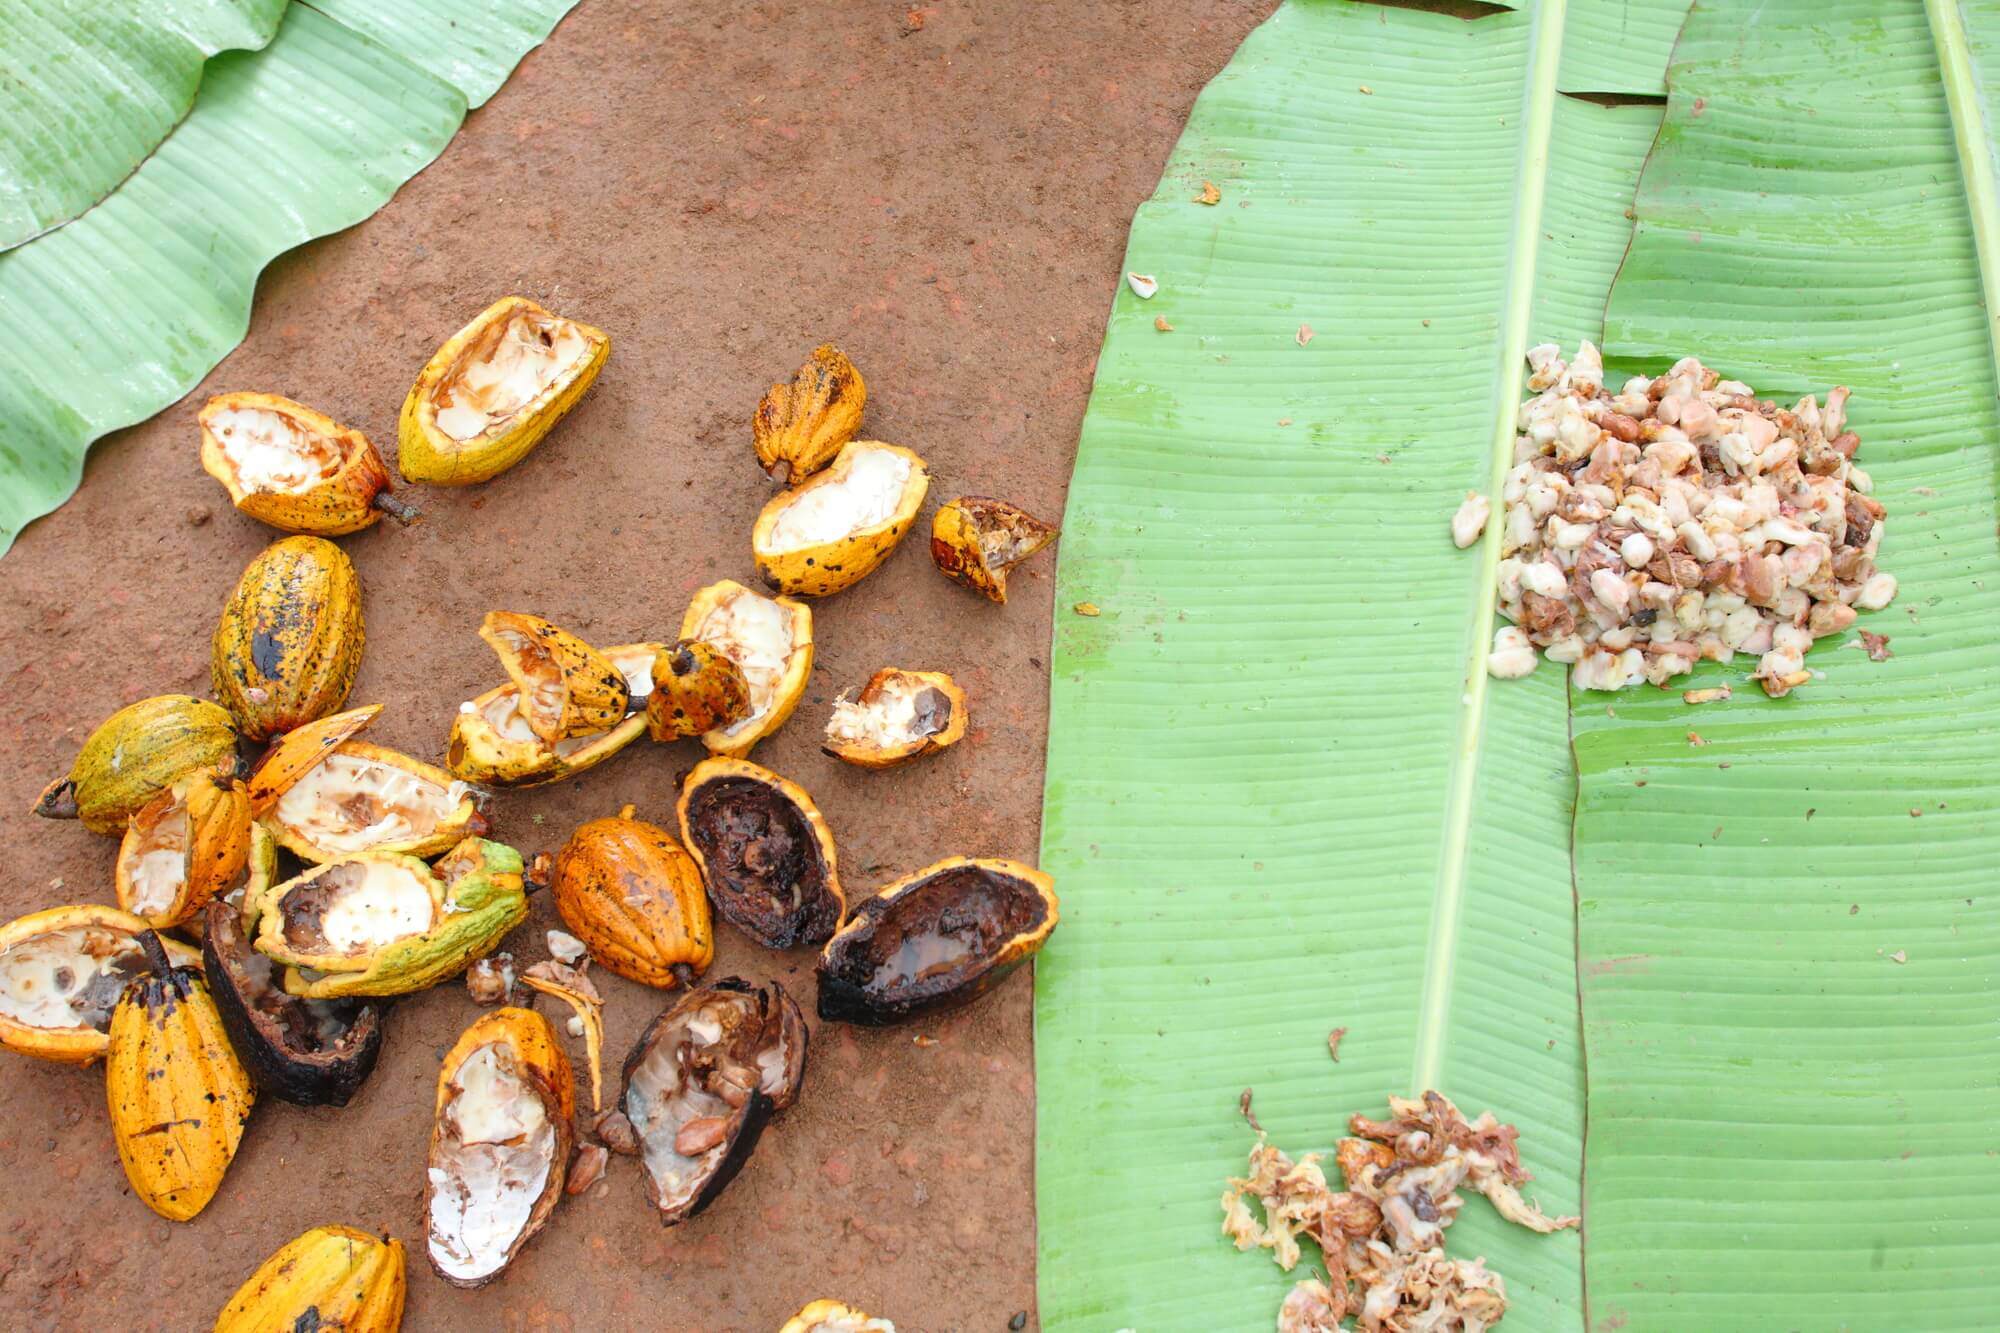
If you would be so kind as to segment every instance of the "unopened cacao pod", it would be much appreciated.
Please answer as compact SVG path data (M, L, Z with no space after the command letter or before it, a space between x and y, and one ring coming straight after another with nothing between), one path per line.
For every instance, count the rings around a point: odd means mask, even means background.
M708 903L699 867L668 831L634 817L634 806L626 805L616 816L590 821L578 827L555 860L553 888L557 908L568 928L584 942L592 959L618 975L661 989L690 983L713 962L714 946Z
M123 835L132 816L188 772L201 768L234 770L237 736L232 716L219 705L184 695L165 695L139 701L114 713L88 736L67 776L48 785L33 810L46 818L78 818L92 833Z
M293 536L274 543L249 564L225 606L212 643L212 686L247 740L261 741L338 712L345 702L359 668L365 641L359 581L351 562L341 548L320 537Z
M376 1237L350 1227L332 1225L312 1228L280 1248L239 1288L217 1318L213 1333L300 1333L301 1329L335 1333L398 1333L407 1289L404 1245L391 1237Z

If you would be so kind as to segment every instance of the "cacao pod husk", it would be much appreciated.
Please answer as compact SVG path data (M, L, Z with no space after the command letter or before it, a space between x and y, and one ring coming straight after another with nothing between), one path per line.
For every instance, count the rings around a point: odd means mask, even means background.
M785 1323L779 1333L896 1333L894 1323L874 1317L836 1300L820 1299L809 1303Z
M593 960L619 976L661 989L690 984L714 958L714 940L700 867L666 830L633 817L635 808L627 804L616 816L590 821L577 828L555 860L552 888L558 910L567 927L586 945Z
M250 799L242 781L198 769L180 780L133 816L114 865L114 886L120 905L158 930L180 925L196 917L210 899L235 887L245 872L251 839Z
M687 777L676 809L682 842L699 867L715 909L733 925L767 947L782 949L825 940L839 927L845 912L833 835L806 791L767 769L748 761L711 758L696 766Z
M950 746L963 737L969 723L964 693L947 673L886 668L875 673L857 696L838 695L826 728L823 752L852 764L875 769L891 767Z
M631 696L624 673L591 645L535 615L497 611L486 614L478 633L493 649L517 690L516 711L536 736L551 743L610 730L626 717Z
M1005 604L1008 571L1056 539L1059 530L1007 502L988 497L968 496L949 501L934 514L930 549L935 567L955 582L979 592L994 602Z
M741 668L750 690L751 710L745 717L701 734L702 744L714 755L737 758L747 755L758 741L776 731L789 717L804 694L813 661L812 611L806 604L787 598L768 598L730 579L701 588L693 598L682 623L679 639L707 643Z
M485 786L512 788L537 786L579 774L618 753L646 730L649 713L634 712L608 731L551 742L538 737L519 711L520 690L510 681L461 706L454 719L447 746L445 767L455 778ZM654 661L662 652L662 645L648 642L603 648L602 656L624 675L632 702L647 701L655 686Z
M876 441L855 440L845 445L831 466L794 489L779 493L764 506L752 530L752 551L758 569L768 586L788 595L826 597L847 589L881 565L913 526L928 489L929 474L923 459L910 450Z
M758 461L769 475L782 483L797 485L827 466L858 430L866 400L866 382L840 348L829 343L818 346L788 384L774 384L762 398L753 416L753 441Z
M246 740L261 741L338 712L345 702L359 668L365 641L359 581L351 561L338 546L320 537L294 536L275 542L247 566L224 609L212 642L212 686L219 701L228 709Z
M119 710L94 730L79 752L67 776L48 785L33 812L48 818L76 818L95 834L123 835L132 816L185 774L201 768L235 771L237 735L231 715L219 705L184 695L165 695L143 700Z
M232 504L246 515L287 532L330 537L369 528L386 513L407 524L418 512L393 497L389 473L380 453L365 436L304 405L274 394L233 392L210 398L199 414L201 466L228 490Z
M697 736L744 720L752 710L749 684L740 666L713 645L694 640L683 640L670 649L661 649L653 666L646 713L648 731L654 740L664 742Z
M314 1227L280 1248L239 1288L217 1318L213 1333L300 1333L304 1330L344 1333L396 1333L400 1329L406 1291L406 1257L402 1243L387 1236L379 1238L343 1225Z
M139 939L149 928L143 920L122 910L99 904L85 904L38 910L0 926L0 1046L57 1063L86 1064L105 1056L112 1014L128 984L148 971ZM200 957L179 940L162 941L175 965L196 965Z

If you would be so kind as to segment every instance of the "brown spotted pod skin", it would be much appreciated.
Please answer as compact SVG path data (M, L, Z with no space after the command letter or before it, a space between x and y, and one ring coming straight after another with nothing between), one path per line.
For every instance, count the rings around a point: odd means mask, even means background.
M689 984L714 961L714 938L701 870L677 840L664 829L634 817L634 806L626 805L615 816L590 821L578 827L555 860L552 886L557 908L566 926L586 945L592 959L621 977L661 989Z
M165 695L142 700L119 710L97 727L85 741L67 775L47 785L32 811L47 818L80 820L93 833L117 836L125 833L130 817L195 768L235 770L238 733L230 714L217 704L183 695Z
M359 668L365 640L359 579L350 560L340 548L322 538L296 535L274 543L249 564L224 609L212 642L212 688L246 739L259 742L338 712L346 700Z
M1005 501L979 496L965 496L945 504L933 517L931 548L933 563L949 578L1004 605L1008 571L1056 539L1059 530Z
M911 450L877 441L855 440L843 447L832 465L794 489L776 495L763 507L752 533L753 557L766 584L784 594L825 597L847 589L880 566L914 525L928 490L929 474L923 459Z
M535 735L550 742L609 731L625 718L630 702L630 688L624 673L604 655L578 637L535 615L498 611L487 613L478 633L492 648L519 692L516 709Z
M646 714L649 733L654 740L664 742L701 735L747 718L752 708L748 682L740 666L713 645L694 640L683 640L671 649L662 649L655 661L652 674L653 690L647 701Z
M753 415L753 439L758 462L775 481L796 486L827 466L858 430L866 400L866 384L850 360L838 347L828 342L817 347L789 384L772 385Z
M419 516L416 510L393 498L389 471L376 447L361 433L293 400L272 394L237 392L212 397L199 412L201 466L228 490L232 504L244 514L286 532L333 537L361 530L375 523L386 513L406 524Z

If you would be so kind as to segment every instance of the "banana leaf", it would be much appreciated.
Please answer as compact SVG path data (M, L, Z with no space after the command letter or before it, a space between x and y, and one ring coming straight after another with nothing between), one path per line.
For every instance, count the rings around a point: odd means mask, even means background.
M12 332L7 374L0 377L0 553L26 524L74 491L88 445L107 432L146 418L185 393L243 338L258 274L273 257L303 242L360 222L442 151L464 118L468 97L482 97L575 0L532 0L513 6L507 41L459 26L466 0L409 0L399 8L395 35L423 53L417 62L305 3L291 5L274 40L262 51L224 53L210 62L193 110L142 166L95 208L74 222L0 256L0 317Z
M221 50L263 47L277 28L287 0L10 0L0 11L0 181L0 252L68 221L104 197L151 153L192 106L206 60Z
M1329 1151L1351 1112L1380 1113L1386 1095L1431 1087L1516 1124L1544 1206L1573 1212L1581 1197L1583 1097L1568 840L1573 785L1562 669L1488 687L1496 542L1454 550L1447 520L1467 490L1491 491L1508 462L1529 339L1596 336L1607 289L1631 232L1626 211L1661 109L1590 104L1559 91L1576 35L1560 2L1471 21L1401 8L1292 2L1256 31L1200 98L1157 192L1135 218L1125 268L1158 278L1154 300L1118 290L1079 447L1059 570L1043 856L1062 893L1066 918L1037 967L1038 1191L1041 1315L1049 1328L1268 1328L1293 1277L1223 1240L1217 1198L1253 1139L1235 1111L1245 1085L1276 1144ZM1460 1215L1450 1247L1505 1275L1519 1326L1544 1331L1584 1325L1577 1233L1543 1237L1503 1225L1479 1202ZM1657 84L1657 45L1586 90ZM1625 48L1597 39L1594 59L1616 63ZM1206 179L1222 192L1212 208L1194 201ZM1335 1064L1326 1037L1348 1027Z

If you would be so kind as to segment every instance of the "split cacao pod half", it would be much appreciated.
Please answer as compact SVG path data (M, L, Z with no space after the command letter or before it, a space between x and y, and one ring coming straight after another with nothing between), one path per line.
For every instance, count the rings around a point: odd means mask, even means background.
M218 899L204 908L203 969L232 1045L260 1089L291 1104L345 1106L374 1069L384 1034L384 1005L353 1000L307 1000L287 994L274 962L250 945L256 926L246 929L238 910Z
M984 993L1039 950L1058 922L1058 903L1050 876L1010 859L949 857L895 882L856 906L848 923L825 944L817 964L819 1014L823 1019L878 1026L961 1005Z
M715 945L700 867L666 830L634 817L634 806L625 805L616 816L589 821L576 829L555 860L552 892L564 923L587 946L591 959L626 979L661 988L688 985L713 962Z
M406 1259L403 1245L392 1237L376 1237L350 1227L330 1225L312 1228L280 1248L234 1293L214 1324L214 1333L396 1333L400 1329L406 1290Z
M988 497L965 496L943 505L933 517L931 548L933 562L947 577L999 603L1005 603L1007 575L1014 567L1056 539L1059 529L1006 502Z
M0 1046L57 1063L85 1064L105 1056L112 1014L127 986L148 969L138 938L150 928L143 920L122 910L96 903L39 910L0 926ZM164 940L170 958L176 965L194 965L199 956L179 941Z
M703 746L716 755L739 758L747 755L757 742L775 731L789 718L803 694L814 658L811 608L790 598L767 598L734 581L724 580L697 591L684 617L679 638L709 644L740 667L749 688L751 708L745 717L702 734Z
M947 673L885 668L875 673L857 695L845 691L837 697L826 727L822 751L843 761L867 768L888 768L953 745L964 736L969 721L964 693Z
M549 1022L533 1010L507 1006L488 1013L468 1027L444 1059L437 1087L426 1184L427 1251L432 1267L455 1287L477 1287L497 1276L544 1225L561 1198L573 1142L574 1092L570 1065Z
M373 706L328 717L286 734L272 746L248 782L252 811L283 847L305 860L323 863L360 852L377 851L432 857L488 830L468 785L445 771L393 750L350 738L381 710Z
M114 868L114 887L120 906L161 930L194 919L209 900L236 887L245 872L251 839L250 799L242 781L199 768L176 782L133 816L119 849Z
M343 535L369 527L387 513L404 523L414 520L418 511L394 498L388 470L377 448L361 433L293 400L268 393L234 392L210 398L199 414L201 463L206 472L226 487L234 507L253 518L287 532L325 536Z
M626 1059L620 1109L637 1137L649 1197L666 1225L674 1225L704 1210L743 1167L772 1114L795 1100L804 1076L807 1052L806 1027L797 1006L776 982L760 986L732 977L693 989L649 1024Z
M647 714L635 712L607 731L549 742L537 735L520 710L520 689L511 681L461 705L450 732L445 766L453 776L467 782L503 788L529 787L555 781L583 772L621 751L647 729ZM602 656L623 675L631 701L650 705L655 691L655 660L665 652L662 644L646 642L602 648Z
M825 467L858 430L866 400L866 384L850 360L837 346L830 343L819 345L789 383L771 386L753 414L753 440L758 461L769 475L782 483L796 485Z
M138 937L149 971L130 983L111 1016L105 1078L111 1122L118 1151L134 1193L155 1212L171 1221L187 1221L199 1213L214 1196L237 1149L255 1098L255 1087L230 1044L221 1017L198 970L173 964L156 933L145 931Z
M682 841L700 868L714 906L724 918L765 946L780 949L826 940L839 926L845 913L833 835L806 791L767 769L747 761L711 758L696 766L687 777L677 808Z
M444 343L420 374L405 401L399 419L399 469L408 481L441 485L467 485L487 481L521 461L580 400L596 378L611 350L610 338L604 331L560 317L524 297L508 296L495 302Z
M768 585L786 594L825 597L850 587L882 564L914 523L928 490L929 472L923 460L910 450L879 442L855 440L845 445L831 466L794 489L779 493L764 506L753 528L752 545L756 565Z
M631 696L624 672L581 639L537 616L499 611L487 613L478 633L493 649L517 689L516 711L534 735L549 743L609 731L627 716Z
M752 709L749 683L740 666L715 646L695 640L682 640L670 649L662 647L651 669L651 689L646 701L647 729L654 740L662 742L697 736L747 719Z
M895 1333L895 1326L890 1321L876 1318L836 1300L822 1299L811 1302L785 1323L779 1333Z
M365 641L359 579L348 556L332 542L314 536L293 536L272 544L247 566L225 607L212 641L212 686L219 701L228 709L246 740L262 741L337 712L344 705L359 668Z
M188 772L202 768L235 771L237 738L234 721L222 706L185 695L165 695L139 701L119 710L94 730L78 753L68 775L47 786L33 812L48 818L76 818L95 834L123 835L131 817Z
M527 913L522 860L515 848L471 837L432 867L411 856L380 852L355 853L321 865L267 892L253 944L263 954L288 968L283 984L288 993L306 999L397 995L422 989L459 975L472 961L489 953Z

